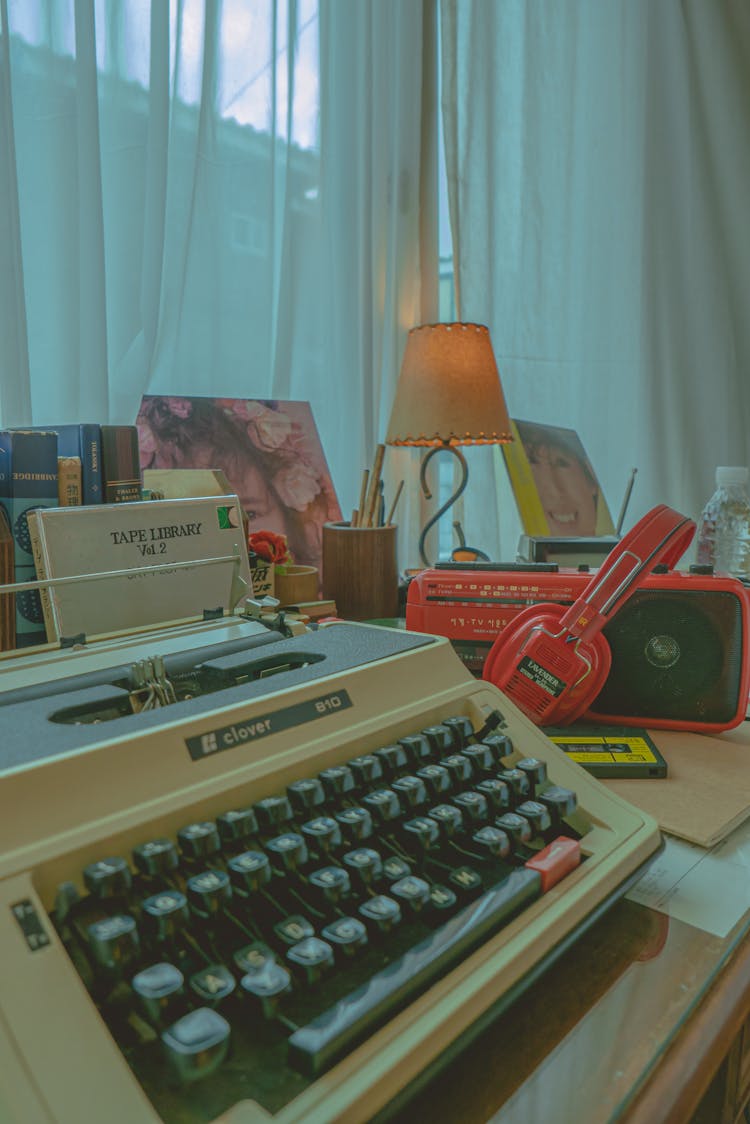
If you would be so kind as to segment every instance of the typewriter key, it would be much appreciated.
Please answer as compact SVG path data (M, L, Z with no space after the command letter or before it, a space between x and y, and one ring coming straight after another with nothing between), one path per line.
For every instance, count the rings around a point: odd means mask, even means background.
M140 939L134 919L127 915L116 915L97 921L87 927L87 936L93 957L99 967L111 972L120 971L125 968L137 958L140 947Z
M182 972L172 964L163 962L155 964L138 973L131 981L131 987L138 998L140 1007L149 1023L157 1028L173 1021L178 1012L177 1008L184 995L184 978Z
M322 930L322 937L331 944L339 955L344 958L349 958L353 956L368 943L366 926L356 918L348 917L340 917Z
M236 984L233 974L222 964L212 964L202 968L191 976L189 983L191 989L204 1003L214 1007L228 997L235 990Z
M231 1030L228 1022L217 1012L209 1008L199 1008L182 1017L161 1035L161 1039L173 1071L180 1082L188 1083L208 1076L217 1070L225 1058L228 1050Z

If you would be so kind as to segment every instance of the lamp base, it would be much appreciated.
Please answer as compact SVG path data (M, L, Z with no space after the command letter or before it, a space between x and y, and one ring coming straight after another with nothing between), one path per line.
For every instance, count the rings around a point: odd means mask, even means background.
M427 499L431 498L432 493L428 487L426 476L427 467L435 454L445 451L455 456L461 467L461 476L458 486L443 505L437 510L425 524L421 532L418 546L420 557L425 568L430 566L424 550L426 536L430 530L458 499L466 488L468 477L468 465L465 457L457 447L447 444L432 447L423 460L420 469L420 481L423 493Z

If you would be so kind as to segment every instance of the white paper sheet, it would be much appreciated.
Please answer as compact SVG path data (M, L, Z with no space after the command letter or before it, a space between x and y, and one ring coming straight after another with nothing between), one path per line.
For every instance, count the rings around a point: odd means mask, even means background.
M665 848L626 896L630 899L721 937L725 937L750 907L750 822L746 822L727 838L708 850L665 834Z

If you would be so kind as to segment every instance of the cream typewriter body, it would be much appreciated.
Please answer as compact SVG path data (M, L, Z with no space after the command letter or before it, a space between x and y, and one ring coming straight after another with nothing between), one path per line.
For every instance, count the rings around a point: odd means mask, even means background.
M658 827L572 763L496 689L469 676L445 639L341 622L288 639L253 622L229 621L91 650L6 661L0 672L0 958L0 1119L5 1124L200 1124L275 1120L281 1124L385 1119L421 1074L492 1011L500 1009L627 885L659 846Z

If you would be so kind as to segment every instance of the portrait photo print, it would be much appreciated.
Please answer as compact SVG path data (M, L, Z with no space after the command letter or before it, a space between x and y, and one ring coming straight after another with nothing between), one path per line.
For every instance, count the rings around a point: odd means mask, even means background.
M145 395L142 399L136 423L138 428L141 469L222 469L247 516L249 532L263 530L285 535L294 563L321 567L323 523L342 520L341 511L309 403L297 401Z
M597 477L577 433L573 429L514 419L511 423L514 441L501 447L525 534L558 537L589 537L614 534L615 529L610 512Z

